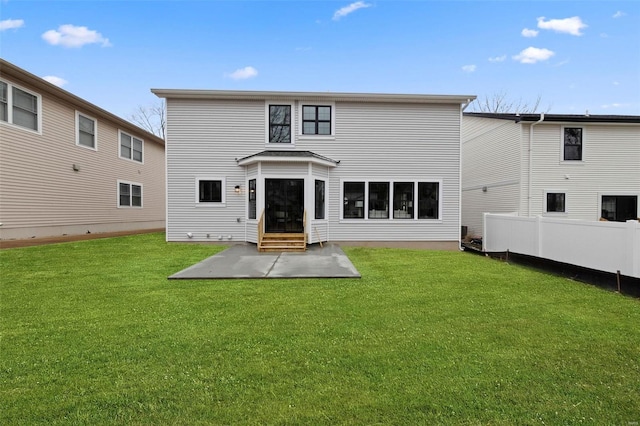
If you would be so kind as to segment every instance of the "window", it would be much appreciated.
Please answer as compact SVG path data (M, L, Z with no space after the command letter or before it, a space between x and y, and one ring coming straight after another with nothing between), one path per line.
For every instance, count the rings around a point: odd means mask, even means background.
M120 158L128 159L139 162L143 163L143 141L128 134L120 131Z
M368 219L389 219L389 182L369 182L369 204Z
M414 196L414 182L395 182L393 188L393 219L414 219L414 214L413 200Z
M325 181L321 180L315 180L315 219L325 219Z
M248 189L249 187L248 196L248 215L249 219L257 219L257 204L256 199L257 201L256 195L257 197L256 190L256 179L251 179L248 183Z
M199 195L198 202L203 203L222 203L222 180L199 180Z
M407 219L439 219L440 213L440 206L439 202L441 182L430 182L404 181L397 182L366 181L362 182L343 182L343 206L342 219L349 219L388 220ZM393 215L389 216L391 205L393 209ZM390 200L394 201L392 206Z
M435 182L418 182L418 219L439 219L439 183Z
M638 196L636 195L613 196L609 195L602 195L601 206L601 218L611 221L624 222L628 220L637 219L638 217Z
M566 194L562 192L546 192L546 198L545 202L546 204L545 211L548 213L566 213Z
M97 150L97 129L96 120L92 118L77 112L76 117L77 136L76 143L77 145Z
M269 143L291 143L291 105L269 105Z
M15 125L23 128L36 131L40 131L40 97L0 80L0 121Z
M364 219L365 182L344 182L344 202L343 217L346 219Z
M118 181L118 189L119 207L142 207L142 186L138 184Z
M564 132L563 143L563 161L582 161L582 156L583 128L575 128L565 127L563 131Z
M302 133L305 135L331 135L331 106L316 106L304 105L302 108Z

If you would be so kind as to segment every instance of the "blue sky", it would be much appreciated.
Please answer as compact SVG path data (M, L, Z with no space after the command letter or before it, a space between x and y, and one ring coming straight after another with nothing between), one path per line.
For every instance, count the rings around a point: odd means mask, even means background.
M111 112L126 118L140 105L149 105L158 101L149 88L363 92L444 94L490 96L499 93L530 103L541 97L540 110L555 113L640 114L640 1L396 1L392 0L334 1L160 1L146 0L112 1L0 0L0 54L3 58Z

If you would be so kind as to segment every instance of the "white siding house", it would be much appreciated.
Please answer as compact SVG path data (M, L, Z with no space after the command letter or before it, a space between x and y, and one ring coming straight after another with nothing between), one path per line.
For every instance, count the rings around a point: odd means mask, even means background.
M153 93L167 100L167 241L236 241L257 243L259 232L306 232L310 244L319 241L398 244L432 247L457 248L460 240L460 174L461 106L473 100L473 96L228 91L153 89ZM264 229L257 229L262 216Z
M483 213L514 213L527 217L544 216L569 219L623 221L638 217L640 208L640 116L533 114L514 115L509 114L465 113L463 118L462 173L462 225L468 227L469 236L483 235L482 222Z
M0 240L20 239L78 234L165 228L164 140L0 58Z

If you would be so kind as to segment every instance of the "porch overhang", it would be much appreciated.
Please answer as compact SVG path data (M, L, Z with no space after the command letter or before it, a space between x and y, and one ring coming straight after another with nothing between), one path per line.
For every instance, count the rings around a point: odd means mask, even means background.
M330 158L319 155L310 151L277 151L271 150L269 151L264 151L245 157L236 160L239 166L247 166L261 162L276 163L309 163L329 167L336 167L340 162Z

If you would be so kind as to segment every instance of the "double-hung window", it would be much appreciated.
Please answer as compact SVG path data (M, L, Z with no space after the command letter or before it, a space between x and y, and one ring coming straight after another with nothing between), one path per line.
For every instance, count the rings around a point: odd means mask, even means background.
M563 161L583 161L583 129L575 127L563 127Z
M4 81L0 81L0 121L34 131L40 131L40 127L41 105L40 96L14 86Z
M143 141L124 132L120 131L120 158L127 159L142 163L143 161Z
M92 149L97 150L97 121L93 118L78 112L76 112L76 145Z
M142 185L123 181L118 181L118 197L119 201L118 203L119 207L142 207Z
M290 144L291 142L292 128L292 109L291 105L275 105L271 104L269 107L269 143L283 143Z

